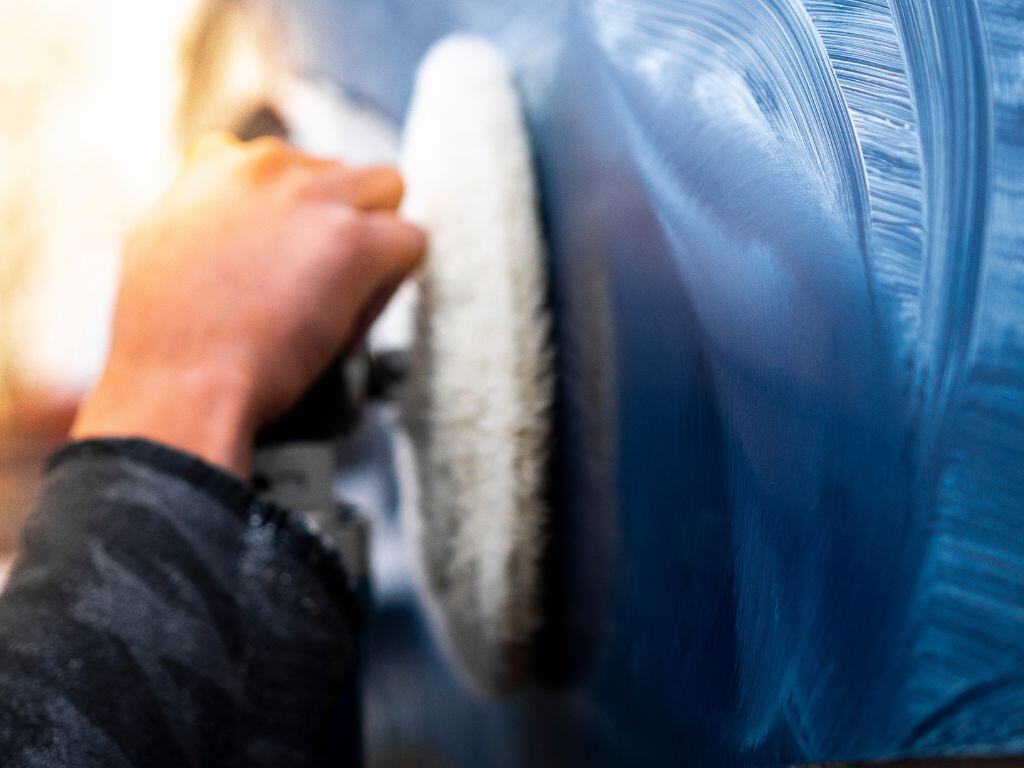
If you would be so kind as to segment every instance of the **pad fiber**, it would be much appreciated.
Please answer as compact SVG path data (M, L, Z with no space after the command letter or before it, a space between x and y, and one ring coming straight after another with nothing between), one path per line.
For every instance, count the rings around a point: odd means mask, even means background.
M539 623L540 565L547 511L544 495L553 384L543 247L531 158L523 117L507 63L489 43L459 35L438 43L421 66L405 131L402 160L408 191L405 213L429 232L431 249L422 279L406 411L417 460L420 501L408 519L425 596L436 628L465 677L478 692L491 695L511 691L528 681L531 648Z

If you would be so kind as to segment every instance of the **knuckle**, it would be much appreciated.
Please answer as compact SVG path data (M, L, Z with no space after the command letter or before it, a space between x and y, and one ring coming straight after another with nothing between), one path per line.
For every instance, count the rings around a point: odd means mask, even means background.
M427 247L427 241L425 233L419 228L403 220L395 218L393 223L396 228L396 240L394 257L399 267L405 270L411 270L418 266L424 260Z
M332 207L329 217L329 230L332 238L354 251L359 251L365 243L367 226L365 219L360 213L348 206Z
M291 151L286 143L275 137L263 137L248 143L245 159L243 164L250 173L258 179L277 175L290 165Z
M318 197L318 189L315 177L304 168L298 167L285 174L283 180L284 194L286 199L294 203L302 204L314 200Z

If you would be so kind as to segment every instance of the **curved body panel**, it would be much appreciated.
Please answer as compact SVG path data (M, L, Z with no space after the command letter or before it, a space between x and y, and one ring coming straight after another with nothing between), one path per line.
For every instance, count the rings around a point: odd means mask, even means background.
M409 674L429 689L400 696L393 665L415 643L395 611L381 618L380 666L370 674L371 739L437 753L453 763L775 765L900 756L1005 753L1024 749L1024 6L1010 0L746 0L552 0L508 4L480 1L306 0L311 64L401 119L421 53L440 35L460 29L495 39L515 64L530 122L552 259L552 300L560 360L557 519L550 572L548 653L538 667L555 691L512 704L472 705L433 660Z

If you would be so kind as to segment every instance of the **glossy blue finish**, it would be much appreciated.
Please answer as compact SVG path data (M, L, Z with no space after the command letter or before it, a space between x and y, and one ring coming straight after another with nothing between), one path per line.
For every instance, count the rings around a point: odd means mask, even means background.
M387 689L417 716L373 732L370 745L400 742L466 765L540 763L762 765L928 754L1024 752L1024 4L1010 0L563 0L498 3L487 0L307 0L309 61L400 118L417 61L431 41L451 30L470 30L493 38L515 62L531 124L550 242L560 373L558 516L553 543L551 620L541 672L559 690L510 704L474 706L454 688L433 653L409 627L378 659L377 678L404 658L411 679L445 692L442 703L413 684ZM370 720L389 722L389 698L377 690ZM418 625L411 607L390 606L390 615Z

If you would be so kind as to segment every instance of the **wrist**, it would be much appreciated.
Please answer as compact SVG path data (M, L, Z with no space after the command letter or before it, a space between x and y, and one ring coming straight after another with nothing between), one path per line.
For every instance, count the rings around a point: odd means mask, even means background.
M100 381L83 403L71 431L74 439L138 437L164 444L189 453L247 479L250 473L250 462L255 430L248 385L243 376L209 367L164 369L149 369L109 364Z

